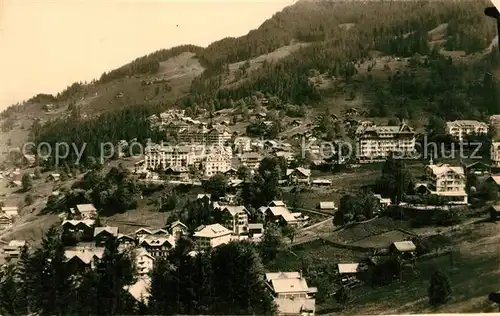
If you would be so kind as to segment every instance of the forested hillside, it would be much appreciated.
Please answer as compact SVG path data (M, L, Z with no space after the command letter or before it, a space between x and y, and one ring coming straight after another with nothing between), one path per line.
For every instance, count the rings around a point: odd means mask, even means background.
M421 108L420 102L430 98L431 106L424 106L425 110L435 111L446 114L438 109L447 106L439 101L442 95L454 91L468 99L480 98L480 92L475 91L477 81L482 81L486 70L498 61L496 57L484 61L479 58L469 60L464 66L455 60L451 62L439 53L441 49L448 51L462 51L469 55L486 50L495 36L494 24L484 17L483 11L488 2L442 1L340 2L300 2L278 13L256 30L241 38L224 40L214 43L202 52L201 58L210 69L192 83L192 94L186 103L203 103L208 99L239 99L258 91L275 95L285 102L300 103L314 103L329 96L318 90L310 79L313 71L330 76L340 77L346 81L350 89L369 94L377 115L383 116L389 108L405 106L405 111L411 108ZM250 74L250 78L235 89L219 89L227 72L227 64L239 60L243 60L274 50L277 46L289 44L292 40L314 43L273 64L265 62L259 71ZM403 71L392 77L381 80L366 74L358 73L358 65L373 59L374 52L384 55L407 57L432 54L432 60L425 65L428 71L422 76L415 77L415 71ZM456 105L458 112L447 112L451 116L461 113L465 115L478 113L460 111L471 105L481 112L488 110L481 101L474 104ZM443 24L448 26L440 40L433 41L428 32ZM404 82L406 86L398 90L394 86ZM430 80L436 88L434 92L432 87L422 88L429 85ZM411 96L404 91L411 91ZM379 104L382 99L386 104Z

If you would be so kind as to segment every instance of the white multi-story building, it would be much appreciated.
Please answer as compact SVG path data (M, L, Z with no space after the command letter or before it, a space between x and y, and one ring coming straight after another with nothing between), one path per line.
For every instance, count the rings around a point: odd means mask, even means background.
M208 154L202 163L203 172L205 177L211 177L218 173L224 173L231 169L231 156L224 154Z
M207 128L203 126L201 127L191 127L183 129L178 132L177 138L179 142L186 143L196 144L213 145L218 145L222 146L231 139L231 134L229 130L225 127L216 127L211 129L207 129Z
M226 228L220 224L211 224L213 225L203 226L199 227L193 235L196 243L200 248L214 248L220 245L229 243L231 240L232 231Z
M374 125L370 126L359 126L356 132L356 136L358 148L357 155L360 162L376 162L385 160L393 153L400 157L415 157L415 133L411 127L404 123L398 126L378 126Z
M500 142L492 142L490 149L491 159L491 166L494 167L500 167Z
M488 134L488 124L486 123L473 120L455 120L457 121L446 122L446 133L463 141L464 136L468 135L481 134Z
M447 164L429 164L426 169L426 173L431 183L431 187L429 188L432 194L436 194L437 196L444 197L450 200L450 204L468 204L468 196L465 190L466 186L466 180L464 168L459 166L454 166Z

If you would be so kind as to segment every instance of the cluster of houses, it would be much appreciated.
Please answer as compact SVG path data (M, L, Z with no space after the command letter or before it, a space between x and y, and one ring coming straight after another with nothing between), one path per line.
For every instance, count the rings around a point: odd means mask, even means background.
M171 223L167 229L156 229L140 228L130 235L120 233L118 227L95 227L97 209L91 204L78 205L67 214L62 217L63 236L79 237L78 243L69 245L65 251L66 262L75 272L95 268L97 261L103 258L105 244L111 238L117 241L120 249L130 249L135 256L137 271L140 277L137 283L127 288L130 294L139 301L147 302L148 290L150 283L149 273L153 268L156 260L167 257L170 250L174 248L178 239L189 234L188 228L182 223L178 221ZM244 206L224 205L218 202L212 202L212 207L221 214L219 223L198 226L191 236L195 244L195 248L190 255L228 243L234 240L247 240L259 243L264 231L264 225L260 223L249 223L249 212ZM266 277L270 293L275 299L281 313L287 313L314 315L315 305L314 297L315 289L308 287L305 279L297 273L268 273ZM273 201L267 206L259 208L259 212L269 220L299 226L307 222L307 218L298 213L290 212L283 201ZM197 198L210 200L210 196L202 194ZM22 245L14 245L10 247L19 250Z
M400 258L403 266L410 266L414 264L414 260L417 256L417 248L413 241L409 240L403 240L401 241L393 242L388 248L384 248L373 252L373 254L357 262L341 263L337 264L337 272L340 279L340 285L348 287L354 287L361 284L366 276L370 277L376 267L384 264L392 258Z

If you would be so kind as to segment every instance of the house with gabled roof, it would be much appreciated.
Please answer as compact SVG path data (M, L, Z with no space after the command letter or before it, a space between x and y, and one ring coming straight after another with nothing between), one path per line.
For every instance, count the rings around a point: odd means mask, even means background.
M105 246L108 241L112 239L116 239L118 236L118 227L114 227L106 226L104 227L95 227L94 230L94 235L93 235L96 246Z
M93 240L95 220L64 220L62 223L63 234L74 235L72 236L81 235L81 240L88 241Z
M490 165L480 161L476 161L476 162L466 165L465 168L467 172L467 173L471 173L477 175L482 175L489 174L490 172Z
M129 249L136 246L136 239L133 237L125 234L121 234L119 233L116 239L117 242L120 249Z
M414 253L415 255L416 248L415 244L411 241L407 240L408 241L402 241L394 242L390 245L389 250L390 253L396 255L407 258L409 257L413 257Z
M141 239L147 236L151 236L153 234L151 230L150 230L146 228L142 227L138 229L137 229L135 233L136 240L137 239Z
M259 208L259 212L263 213L264 219L268 222L272 222L277 223L281 225L288 225L297 227L301 226L306 223L308 219L307 217L303 217L301 213L294 213L290 212L286 206L267 206Z
M315 295L317 292L317 288L308 286L307 282L299 272L280 272L276 273L266 273L266 279L268 288L276 303L278 311L278 315L302 315L313 316L315 313Z
M449 202L449 204L468 204L468 196L465 190L466 186L466 178L464 168L460 166L456 166L448 164L434 164L431 162L426 168L426 174L430 180L430 189L432 193L440 197L446 198Z
M156 258L163 257L167 257L169 250L175 247L175 239L173 236L163 237L149 236L144 238L139 241L139 245L148 251L152 256Z
M221 211L223 220L223 225L227 228L231 230L236 235L248 233L248 221L249 211L243 206L224 206Z
M176 221L170 224L170 229L171 235L172 235L177 239L184 235L186 235L188 232L188 228L186 225L179 221Z
M92 248L84 247L72 247L66 249L64 253L65 259L65 263L70 266L70 271L78 272L82 272L89 268L93 269L97 266L98 261L102 259L104 255L105 249L104 247L96 247Z
M208 226L203 225L197 228L193 235L195 241L200 248L214 248L220 245L229 243L231 240L232 231L228 229L220 224L206 225Z
M209 204L211 201L211 194L198 194L197 196L197 200L207 201Z
M93 204L78 204L80 205L76 205L76 210L83 220L84 219L93 219L95 218L97 214L97 210Z
M0 213L0 230L3 230L9 228L13 223L14 222L12 218L11 217L6 215L7 214L3 213L4 212Z

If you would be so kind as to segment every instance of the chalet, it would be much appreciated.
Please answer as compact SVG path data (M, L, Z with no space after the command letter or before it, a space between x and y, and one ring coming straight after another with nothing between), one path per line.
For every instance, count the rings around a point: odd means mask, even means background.
M169 167L164 170L164 174L170 179L172 180L183 181L189 181L189 171L187 168L171 166L172 167Z
M104 227L98 227L94 228L94 240L96 244L96 246L105 246L109 240L118 238L118 227L114 227L106 226Z
M171 224L170 225L170 230L172 235L177 239L184 235L186 235L188 232L188 228L186 225L179 221L176 221Z
M88 269L94 269L99 260L103 258L104 254L105 248L101 247L95 248L77 247L73 247L65 250L64 255L66 259L65 262L69 267L69 270L75 273L84 271Z
M93 219L95 218L97 214L97 210L94 206L93 204L80 204L75 206L78 213L82 219Z
M431 193L449 200L449 204L468 204L468 196L465 190L466 184L466 180L464 168L460 166L455 166L447 164L434 164L431 162L426 168L426 173L433 188L436 189Z
M224 171L225 176L229 178L230 179L238 179L238 170L235 168L232 168L228 169L225 173Z
M475 162L466 166L466 169L467 173L471 173L477 175L481 175L488 174L490 171L490 165L484 163L479 161L478 161L476 162Z
M346 264L344 263L342 264L338 264L337 266L337 270L339 274L342 279L341 280L342 284L347 285L351 285L351 284L356 282L357 280L357 276L360 271L360 264L358 263L350 263Z
M175 240L173 236L165 237L159 237L149 236L142 239L139 244L142 247L155 258L163 257L167 257L169 250L175 247Z
M139 240L152 235L152 231L148 229L140 227L142 228L137 229L135 233L136 239L138 239Z
M247 152L239 156L239 159L241 164L248 167L249 169L253 170L258 168L260 164L260 162L263 158L262 155L256 152Z
M219 224L212 224L214 225L203 226L198 227L193 235L195 241L200 248L214 248L222 244L226 244L230 242L232 231Z
M94 235L94 228L95 220L64 220L62 223L62 229L65 234L74 234L72 235L81 234L81 239L87 241L92 239Z
M120 249L128 249L136 246L136 239L133 237L128 235L122 234L118 234L116 240L118 244Z
M152 230L151 232L153 237L154 236L164 236L166 237L170 235L168 231L164 229L158 229L156 230Z
M397 255L403 257L413 257L414 254L416 250L416 248L415 244L411 241L398 241L400 242L395 242L391 244L389 248L389 252L394 255Z
M138 248L135 252L135 257L136 267L139 275L143 275L147 274L153 270L154 263L155 259L150 253L143 248Z
M259 208L259 212L263 213L265 220L281 224L282 225L288 225L297 227L302 225L303 220L299 216L302 214L298 213L291 213L286 206L268 207L263 207Z
M315 295L317 292L317 288L313 287L309 287L306 281L299 272L280 272L276 273L266 273L266 281L271 294L273 296L278 309L277 314L280 315L294 315L311 316L315 314Z
M231 230L235 235L244 234L248 233L248 221L249 211L243 206L227 206L221 209L223 220L223 226Z
M289 169L286 171L286 175L290 183L295 184L297 183L308 184L310 183L311 170L305 168L300 167L293 169Z
M211 201L211 195L209 194L198 194L197 196L197 200L201 200L205 202L210 203Z
M13 220L11 217L2 212L1 214L0 212L0 230L2 230L6 229L12 225L14 221Z
M495 221L500 219L500 204L496 204L491 206L490 207L490 214L491 220Z

